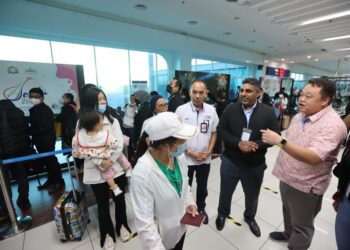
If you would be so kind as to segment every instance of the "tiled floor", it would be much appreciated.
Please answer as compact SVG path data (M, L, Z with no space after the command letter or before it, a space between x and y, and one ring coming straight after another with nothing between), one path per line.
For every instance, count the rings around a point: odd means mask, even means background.
M267 159L268 168L265 173L264 181L260 197L258 211L256 220L260 226L262 233L260 238L255 237L249 230L248 226L243 222L244 198L242 189L239 183L232 200L231 216L243 224L239 226L226 220L224 231L218 232L215 227L215 220L217 213L220 179L219 172L220 162L219 158L213 161L209 180L209 194L207 200L207 212L210 218L209 225L198 228L188 227L184 250L229 250L233 249L252 250L259 249L268 250L287 249L286 243L281 244L268 240L268 233L276 229L283 230L283 225L282 208L277 179L270 174L279 149L275 147L268 150ZM33 229L6 240L0 241L0 249L5 250L9 249L14 250L37 250L72 249L81 250L100 249L96 205L89 208L91 222L88 226L88 229L81 242L73 242L61 243L58 239L54 222L49 223ZM333 178L330 186L324 197L323 206L321 211L315 221L316 230L310 250L332 250L336 248L334 228L335 214L332 207L331 195L336 189L337 178ZM116 249L123 250L128 250L141 249L139 241L137 237L127 243L123 243L118 239ZM127 193L127 206L128 218L133 229L133 213L130 204L130 197ZM114 213L113 203L111 203L111 213ZM274 194L275 190L279 194Z

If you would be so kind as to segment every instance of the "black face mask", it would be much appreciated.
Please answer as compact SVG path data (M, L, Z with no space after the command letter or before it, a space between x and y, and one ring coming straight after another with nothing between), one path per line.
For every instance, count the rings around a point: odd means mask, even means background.
M170 84L166 86L166 91L171 94L171 92L172 88Z

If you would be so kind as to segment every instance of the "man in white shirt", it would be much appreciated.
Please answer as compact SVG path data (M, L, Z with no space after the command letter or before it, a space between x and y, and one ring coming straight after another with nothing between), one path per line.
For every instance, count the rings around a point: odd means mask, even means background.
M196 198L196 202L199 212L205 216L204 224L208 224L208 216L205 211L205 207L206 205L205 200L208 194L207 183L210 170L210 164L212 152L216 142L217 136L216 130L219 120L215 108L209 104L203 103L208 94L208 90L205 82L201 80L194 80L191 87L190 93L191 101L178 107L175 113L181 117L185 123L197 126L199 130L199 134L195 139L187 140L186 152L186 156L188 163L188 168L189 184L192 185L194 172L196 172L197 189Z

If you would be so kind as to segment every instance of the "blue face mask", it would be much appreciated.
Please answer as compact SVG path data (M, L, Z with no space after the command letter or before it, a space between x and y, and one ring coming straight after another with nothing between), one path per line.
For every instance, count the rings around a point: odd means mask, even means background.
M98 107L98 111L102 113L104 113L106 110L107 105L105 104L99 104Z
M184 153L185 151L186 146L184 142L183 144L180 145L176 144L178 148L177 147L177 151L173 152L170 152L171 156L176 157L177 157Z

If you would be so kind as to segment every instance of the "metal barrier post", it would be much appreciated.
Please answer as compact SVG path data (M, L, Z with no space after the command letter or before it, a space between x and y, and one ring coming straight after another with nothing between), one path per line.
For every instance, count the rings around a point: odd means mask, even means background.
M12 200L9 194L8 189L7 182L4 177L3 172L3 167L0 161L0 183L3 195L9 215L11 222L11 226L9 226L3 230L2 231L0 235L0 238L7 238L15 235L24 231L30 224L32 220L33 219L29 216L21 217L16 217L15 211L12 202Z
M0 240L2 239L11 237L26 230L30 225L32 221L32 217L30 216L16 217L14 207L12 203L12 199L9 194L7 185L3 173L3 165L19 162L40 158L61 153L70 153L72 149L64 149L62 150L54 151L36 154L8 159L0 161L0 183L7 209L8 210L11 222L11 225L5 228L0 228Z

